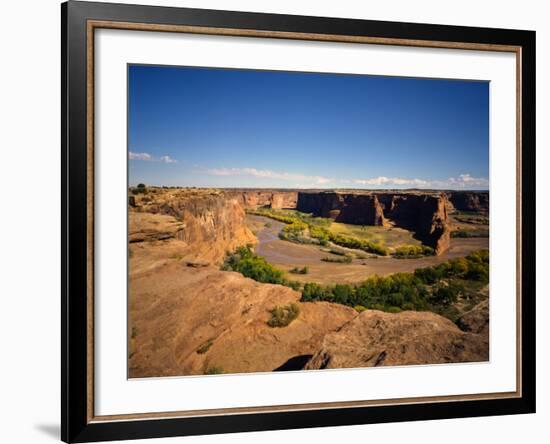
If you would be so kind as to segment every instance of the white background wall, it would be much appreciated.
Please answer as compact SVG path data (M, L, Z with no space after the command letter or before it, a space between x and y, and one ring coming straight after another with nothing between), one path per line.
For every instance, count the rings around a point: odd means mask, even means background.
M0 48L0 354L0 441L8 443L40 443L57 441L59 432L60 290L60 24L59 2L55 0L8 1L3 3ZM548 231L544 230L550 218L545 190L550 190L549 168L550 116L550 15L544 2L535 0L511 1L505 0L445 2L434 0L405 0L362 2L349 0L327 1L265 0L126 1L119 2L310 15L537 30L537 214L538 394L538 414L532 415L300 430L158 440L153 442L212 443L348 442L421 443L525 442L543 442L549 438L548 423L550 419L550 385L544 375L549 373L548 339L550 328L545 315L549 310L548 259L542 251L550 247Z

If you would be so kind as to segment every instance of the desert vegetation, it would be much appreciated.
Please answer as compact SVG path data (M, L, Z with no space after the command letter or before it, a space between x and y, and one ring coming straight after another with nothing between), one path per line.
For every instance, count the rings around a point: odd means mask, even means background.
M264 258L253 253L251 247L239 247L235 253L229 254L222 269L236 271L259 282L278 284L287 286L301 292L301 302L326 301L346 305L357 309L373 309L396 313L403 310L432 311L449 315L448 306L457 302L460 295L467 300L489 282L489 257L488 250L481 250L460 258L452 259L437 265L417 269L414 273L396 273L386 276L373 276L357 284L344 284L326 285L310 282L303 284L287 279L284 272L267 263ZM287 307L278 307L272 311L273 323L279 324L292 315L293 311ZM323 261L338 263L348 263L352 260L350 256L340 256L335 258L325 257ZM295 268L292 273L307 274L301 269Z
M251 246L248 245L243 247L239 247L234 253L228 254L222 266L222 270L238 272L247 277L262 283L280 284L295 289L300 289L300 284L285 278L285 273L267 262L264 258L254 253Z
M418 258L423 256L434 255L435 253L434 249L428 246L422 245L405 245L396 248L394 254L395 257L400 258Z
M270 310L271 318L267 323L269 326L275 328L280 327L284 327L288 326L291 322L297 318L300 312L300 307L296 303L292 303L284 306L276 306Z
M450 233L452 238L466 238L489 237L489 230L481 228L482 229L468 229L460 228Z
M304 275L309 273L309 268L306 266L305 266L301 268L297 267L295 267L288 272L295 274L299 274Z
M147 194L149 190L148 189L146 185L142 183L139 183L137 186L130 189L130 192L135 195L140 194Z
M345 256L335 258L327 256L322 258L321 261L326 262L335 263L348 264L352 262L352 257L348 255L343 255Z
M315 283L307 283L303 285L301 301L305 302L314 301L328 301L346 305L356 308L375 309L390 312L397 312L403 310L428 310L438 312L446 312L446 306L456 302L460 294L467 299L488 283L489 275L489 256L487 250L482 250L461 258L452 259L436 266L417 269L414 273L397 273L382 277L378 276L373 276L359 284L338 284L330 286L325 286Z
M332 220L328 218L317 217L293 210L276 210L268 208L248 209L249 214L267 217L286 224L279 235L281 239L293 242L307 244L317 244L323 246L337 246L381 256L387 256L391 254L401 258L414 258L434 254L434 249L430 247L421 245L408 245L395 247L393 251L382 243L382 232L388 233L392 240L406 239L403 235L404 230L375 227L353 227L346 224L333 224ZM375 241L368 239L370 238L378 239ZM413 239L406 238L409 242Z

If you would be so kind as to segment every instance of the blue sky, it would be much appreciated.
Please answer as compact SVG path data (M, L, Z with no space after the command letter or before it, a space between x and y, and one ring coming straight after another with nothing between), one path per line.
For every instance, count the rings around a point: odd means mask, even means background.
M488 189L489 159L489 84L485 82L330 74L129 65L129 180L131 186L141 182L151 185L212 187L340 188L401 188Z

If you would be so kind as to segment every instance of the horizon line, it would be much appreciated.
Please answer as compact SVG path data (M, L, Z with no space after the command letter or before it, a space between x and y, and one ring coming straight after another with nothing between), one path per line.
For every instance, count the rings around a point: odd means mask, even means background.
M383 191L448 191L479 192L489 192L489 189L439 188L348 188L344 187L340 188L315 188L279 187L234 187L204 186L193 186L171 185L150 185L144 184L146 187L172 189L179 188L205 190L211 189L230 190L277 190L300 191ZM138 185L128 185L128 188L136 188Z

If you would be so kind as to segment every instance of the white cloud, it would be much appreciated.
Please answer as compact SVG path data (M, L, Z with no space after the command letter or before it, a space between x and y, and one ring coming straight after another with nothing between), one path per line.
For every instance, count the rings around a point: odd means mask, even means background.
M219 176L250 176L258 178L264 178L288 181L311 182L312 184L323 185L332 182L333 179L321 176L314 176L285 172L279 172L270 170L251 168L216 168L205 171L209 174Z
M425 180L416 178L411 179L395 177L393 178L382 176L366 179L360 179L353 181L357 184L366 186L399 187L431 188L438 189L487 189L489 186L489 180L486 178L476 178L467 173L461 174L457 177L453 177L443 180Z
M164 163L177 163L177 160L173 159L169 156L168 155L162 156L158 158L155 158L149 154L144 152L141 153L129 152L129 159L131 160L150 161L156 162L157 161Z
M297 188L325 188L332 187L336 188L343 185L370 188L411 188L434 189L488 189L489 181L485 178L476 178L467 173L446 179L430 180L425 179L381 176L361 179L351 179L331 178L320 176L253 168L213 168L202 170L207 174L215 176L246 176L263 179L270 179L275 181L290 182L286 185L279 185Z
M398 178L396 177L392 178L384 176L379 176L379 177L367 179L359 179L354 181L356 184L372 186L386 186L388 185L401 186L420 187L425 186L429 183L427 181L419 179L410 179Z
M160 161L164 163L177 163L177 160L171 158L170 156L166 155L160 157Z
M153 160L152 156L150 154L146 153L139 153L129 152L129 159L132 160L136 160L149 161Z
M477 178L473 177L469 174L460 174L458 178L449 178L448 182L453 185L458 186L462 188L466 187L471 188L484 188L484 189L489 187L489 180L486 178Z

